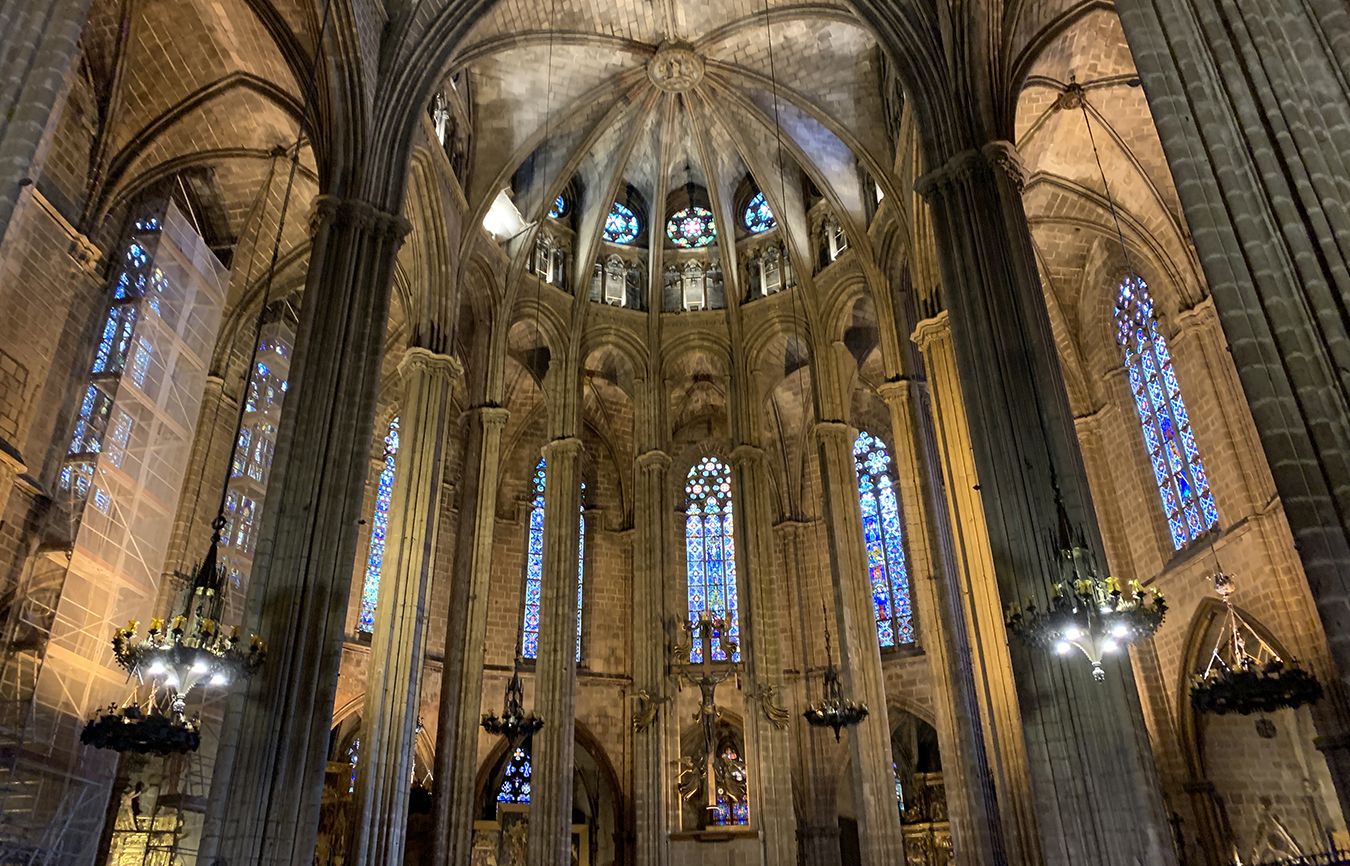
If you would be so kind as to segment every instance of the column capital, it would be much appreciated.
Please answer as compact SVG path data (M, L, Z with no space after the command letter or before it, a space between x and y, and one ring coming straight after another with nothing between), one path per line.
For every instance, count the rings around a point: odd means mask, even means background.
M546 459L552 465L555 457L564 458L574 458L580 455L584 447L582 441L576 437L563 437L553 440L544 445L542 450Z
M671 456L665 451L658 449L653 449L644 452L637 457L635 461L636 465L642 470L657 469L665 470L669 468L672 462Z
M313 222L313 229L325 223L348 225L382 235L399 242L411 231L411 223L402 215L386 211L371 203L355 198L346 198L330 195L323 195L316 198Z
M500 406L490 405L480 405L468 409L465 414L476 415L485 430L494 428L499 430L505 427L510 417L510 411Z
M763 448L747 443L743 443L734 447L730 455L731 463L737 468L760 464L768 458Z
M1222 330L1217 310L1214 304L1212 295L1208 295L1189 308L1179 311L1176 317L1176 329L1172 337L1181 337L1193 330L1212 328L1216 330Z
M910 338L923 353L927 354L933 344L949 342L951 338L951 324L949 312L944 309L933 316L920 321L915 326Z
M1000 139L987 142L978 148L972 148L959 152L942 165L920 176L914 184L915 191L924 199L929 200L944 193L950 188L973 177L980 171L991 171L1003 175L1020 195L1024 185L1024 172L1016 146L1012 142Z
M815 426L814 431L818 439L824 443L833 440L844 443L851 449L859 433L857 429L841 420L819 421Z
M922 381L909 377L902 377L900 378L886 381L877 386L877 392L884 402L893 407L907 405L917 387L921 387Z
M461 377L464 372L464 366L456 357L440 353L421 347L414 346L408 348L399 363L398 370L401 377L406 379L415 372L430 376L446 377L452 380Z

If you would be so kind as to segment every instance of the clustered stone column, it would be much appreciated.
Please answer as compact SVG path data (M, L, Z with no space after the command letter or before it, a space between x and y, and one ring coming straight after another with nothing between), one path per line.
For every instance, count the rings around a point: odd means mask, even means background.
M296 350L261 529L248 601L247 626L269 641L268 662L248 690L232 698L213 779L212 807L203 839L202 862L278 866L311 861L315 847L334 700L357 540L353 527L360 520L395 256L408 227L404 219L360 200L319 197L316 228Z
M402 866L408 817L409 795L429 613L428 605L440 523L442 492L450 458L452 387L464 370L456 358L415 347L408 349L399 367L403 389L400 407L402 446L390 513L385 575L381 581L364 704L361 759L358 769L357 804L351 852L347 862L359 866Z
M1001 864L1007 862L1000 817L993 786L971 664L970 641L944 501L934 492L930 474L937 469L928 414L922 398L922 384L912 379L884 382L877 390L890 411L894 461L910 556L910 586L918 622L919 638L929 662L936 730L943 761L945 787L956 864Z
M1225 0L1120 0L1117 8L1217 310L1328 640L1342 693L1350 686L1350 620L1345 613L1350 586L1350 434L1350 330L1344 302L1350 294L1350 212L1344 179L1350 175L1350 18L1339 0L1270 0L1253 8ZM1343 810L1350 810L1350 736L1342 731L1323 731L1320 738Z
M933 411L932 420L946 500L947 523L957 567L952 579L959 580L967 631L970 637L970 654L964 661L970 665L972 679L981 685L977 695L988 761L996 790L1001 794L998 801L1006 858L1012 864L1036 864L1041 862L1028 762L1001 603L981 497L979 480L970 446L970 433L957 372L948 311L919 323L912 337L922 353Z
M665 516L669 511L668 477L671 457L662 450L648 450L636 459L634 571L634 613L635 630L633 671L636 691L646 691L649 701L665 698L667 649L662 642L664 629L657 627L666 617L665 576ZM669 862L667 806L668 793L665 784L666 744L661 725L654 724L644 730L634 730L633 802L637 866L666 866Z
M546 468L543 568L539 646L535 672L535 712L545 720L544 728L533 737L528 863L532 866L570 866L575 738L577 585L577 566L581 513L580 468L583 446L580 438L566 437L551 441L544 449Z
M771 488L764 450L755 445L741 444L732 453L737 579L745 603L741 618L745 646L742 651L749 685L746 726L753 735L757 773L751 780L752 796L757 804L755 817L763 838L765 864L788 866L797 863L797 844L791 780L791 739L786 725L773 722L766 712L784 700L782 660L782 628L777 601L784 591L773 568L772 505L769 499Z
M842 680L850 698L867 704L872 715L848 733L854 798L862 866L881 866L904 862L903 838L896 806L887 704L868 569L860 533L861 515L852 450L858 431L839 421L823 421L815 425L835 593L835 617L838 627Z
M931 205L952 325L961 390L967 411L1001 602L1009 603L1030 597L1048 604L1049 585L1058 575L1057 555L1047 540L1056 538L1057 516L1053 484L1060 489L1070 518L1086 533L1100 563L1104 559L1021 200L1021 175L1011 143L996 142L962 153L920 180L918 188ZM1176 862L1129 661L1124 654L1107 659L1107 681L1094 684L1086 661L1073 657L1060 659L1013 642L1011 656L1030 764L1043 856L1048 862L1102 866Z
M79 53L79 42L91 0L49 0L40 4L27 0L0 0L0 29L6 34L0 49L0 80L6 84L0 90L0 116L7 120L0 128L0 211L0 242L4 238L26 181L36 177L42 150L60 115L68 77Z
M507 409L482 405L468 411L465 423L467 437L460 492L460 517L446 638L437 732L434 785L435 833L435 863L439 866L457 866L469 862L473 839L474 798L487 620L488 589L490 581L497 498L500 476L501 438L509 416Z

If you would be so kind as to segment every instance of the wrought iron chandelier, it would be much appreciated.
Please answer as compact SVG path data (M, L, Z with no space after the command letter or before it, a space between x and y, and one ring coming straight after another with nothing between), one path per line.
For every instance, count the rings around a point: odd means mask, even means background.
M808 706L802 715L811 726L832 729L837 743L840 739L843 728L855 726L867 718L869 710L865 704L854 701L844 696L838 672L833 662L831 642L827 615L825 633L825 643L827 654L827 664L824 674L824 696L821 700Z
M1293 709L1315 703L1323 697L1323 687L1316 677L1293 661L1287 663L1238 613L1231 600L1235 587L1234 579L1221 571L1211 577L1215 590L1225 606L1225 620L1219 631L1210 659L1203 673L1196 676L1191 691L1192 706L1198 712L1219 715L1234 713L1244 715L1272 713L1284 709ZM1254 652L1248 648L1254 644Z
M481 725L488 733L503 737L514 747L544 727L544 720L531 712L527 713L524 708L524 692L519 673L523 660L521 656L517 654L512 675L506 687L502 714L490 713L481 716Z
M1050 648L1059 656L1067 656L1077 649L1090 661L1094 681L1104 682L1103 657L1122 651L1130 642L1152 635L1161 624L1167 609L1166 601L1156 589L1144 589L1138 581L1132 580L1124 592L1115 577L1101 577L1092 554L1081 531L1071 528L1061 496L1056 484L1056 503L1059 519L1059 536L1054 550L1059 580L1053 585L1049 607L1041 610L1031 598L1022 606L1015 603L1006 610L1006 624L1010 632L1029 645Z
M144 704L130 703L119 707L114 704L99 712L85 724L80 739L83 745L123 752L164 755L196 751L200 744L200 724L196 715L189 719L185 714L185 701L179 696L172 697L166 710L160 695L153 692Z

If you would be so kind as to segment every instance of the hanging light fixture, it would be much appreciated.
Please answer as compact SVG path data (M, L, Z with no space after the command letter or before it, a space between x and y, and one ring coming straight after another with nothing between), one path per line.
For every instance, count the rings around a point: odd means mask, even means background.
M523 659L517 654L512 674L505 691L502 715L494 713L484 714L481 718L481 725L488 733L505 738L512 746L516 746L544 727L544 720L531 712L527 713L524 708L524 694L523 685L519 675Z
M823 699L809 706L802 715L811 726L832 729L837 743L840 739L843 728L855 726L867 718L870 709L864 704L844 697L838 672L833 661L830 633L827 614L825 620L825 643L827 654L827 665L824 672Z
M1323 697L1323 687L1317 678L1294 661L1286 662L1240 615L1230 600L1236 585L1231 576L1219 571L1211 577L1216 592L1225 606L1225 617L1204 672L1196 675L1191 691L1192 706L1197 712L1218 715L1237 713L1242 715L1263 714L1314 704Z
M1015 603L1007 608L1005 620L1008 630L1029 645L1051 648L1056 655L1067 656L1077 650L1090 661L1094 680L1101 683L1105 678L1103 657L1121 652L1131 642L1152 635L1162 623L1168 607L1164 598L1156 589L1145 590L1138 581L1132 580L1124 591L1115 577L1102 577L1083 533L1071 525L1058 486L1054 483L1059 526L1057 538L1052 542L1052 553L1058 573L1052 587L1049 607L1041 610L1031 598L1023 606Z

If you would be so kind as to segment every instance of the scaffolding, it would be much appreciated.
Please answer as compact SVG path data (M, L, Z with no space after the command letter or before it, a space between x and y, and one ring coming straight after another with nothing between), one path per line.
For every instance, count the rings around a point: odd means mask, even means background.
M109 643L114 628L152 614L162 595L162 571L198 417L209 356L219 327L228 275L181 211L170 202L159 214L142 215L135 223L110 280L109 305L58 482L57 497L48 514L41 548L31 555L3 623L0 663L0 866L89 866L97 859L118 762L115 755L81 747L78 735L94 709L121 701L129 687L126 674L114 665ZM146 839L146 857L167 837L157 829Z

